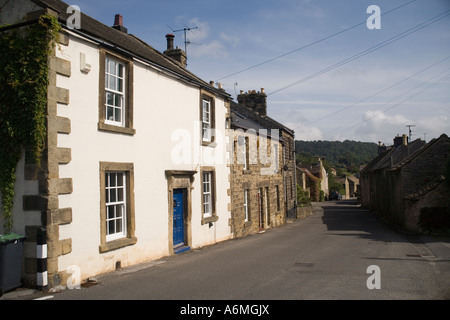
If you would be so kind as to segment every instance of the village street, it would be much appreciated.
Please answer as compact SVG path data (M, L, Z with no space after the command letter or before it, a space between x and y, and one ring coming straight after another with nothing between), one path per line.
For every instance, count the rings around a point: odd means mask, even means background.
M126 268L98 277L99 284L79 289L64 290L59 293L47 294L47 298L55 300L84 299L200 300L278 300L327 299L381 299L450 299L450 243L444 239L436 240L427 236L416 237L396 232L379 221L373 213L360 208L353 199L314 204L314 215L262 233L235 240L226 241L215 245L169 257L130 268Z

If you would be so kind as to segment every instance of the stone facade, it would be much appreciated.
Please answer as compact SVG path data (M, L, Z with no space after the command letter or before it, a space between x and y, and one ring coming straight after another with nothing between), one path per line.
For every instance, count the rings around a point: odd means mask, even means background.
M267 228L280 226L286 222L285 208L283 178L283 174L282 170L277 170L267 174L263 173L265 169L270 170L271 164L262 164L258 157L258 152L261 149L249 148L248 152L249 160L249 164L239 163L239 153L246 152L244 149L245 145L239 146L237 142L234 154L235 163L231 164L231 183L232 215L231 230L234 237L239 237L244 236L262 231ZM280 144L275 145L273 150L269 150L271 144L271 140L260 136L256 134L239 134L235 135L235 142L246 138L249 145L262 145L267 142L268 149L267 152L274 152L276 147L276 153L280 155L282 148ZM277 161L282 161L279 155ZM263 143L264 140L268 141Z
M252 91L238 95L239 104L231 102L231 128L230 143L232 147L231 176L231 190L232 214L231 229L234 237L239 237L260 232L268 228L280 226L285 223L287 218L296 218L296 187L294 141L294 135L293 131L285 127L267 116L266 94L262 88L260 92Z
M404 229L414 232L422 231L419 223L422 213L432 210L446 212L449 205L448 200L449 191L445 184L445 170L450 157L450 139L444 134L426 144L418 139L409 145L405 142L381 153L374 161L361 171L361 183L362 205L378 213L387 221Z

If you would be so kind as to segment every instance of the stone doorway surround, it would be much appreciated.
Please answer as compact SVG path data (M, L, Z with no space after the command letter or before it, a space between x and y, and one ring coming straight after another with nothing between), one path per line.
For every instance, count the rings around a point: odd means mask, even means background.
M190 246L192 242L192 230L191 226L192 214L192 195L193 185L197 171L171 170L166 170L165 173L167 181L168 205L168 228L169 232L168 237L168 241L169 251L172 256L175 252L173 246L173 189L186 189L185 201L186 199L186 215L184 220L185 226L185 234L186 246Z

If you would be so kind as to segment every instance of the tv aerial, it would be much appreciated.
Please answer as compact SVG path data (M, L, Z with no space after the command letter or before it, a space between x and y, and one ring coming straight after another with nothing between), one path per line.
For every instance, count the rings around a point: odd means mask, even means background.
M184 26L186 27L182 29L175 30L169 26L167 25L172 31L174 33L183 31L184 33L184 37L185 53L187 58L187 46L192 43L187 38L187 31L189 31L194 30L199 28L197 26L191 27Z
M411 127L416 127L416 125L406 125L407 128L408 126L409 132L409 142L413 141L412 140L412 132Z

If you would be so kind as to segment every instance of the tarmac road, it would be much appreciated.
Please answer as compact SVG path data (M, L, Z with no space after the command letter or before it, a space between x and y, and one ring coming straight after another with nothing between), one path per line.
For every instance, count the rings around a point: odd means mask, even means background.
M56 300L130 300L225 300L229 301L246 300L375 300L435 300L450 299L450 241L426 236L413 236L397 232L380 222L376 215L358 206L354 200L314 203L314 215L253 236L221 242L215 245L149 262L138 266L123 269L98 277L99 284L79 289L66 290L52 294L42 294L41 298Z

